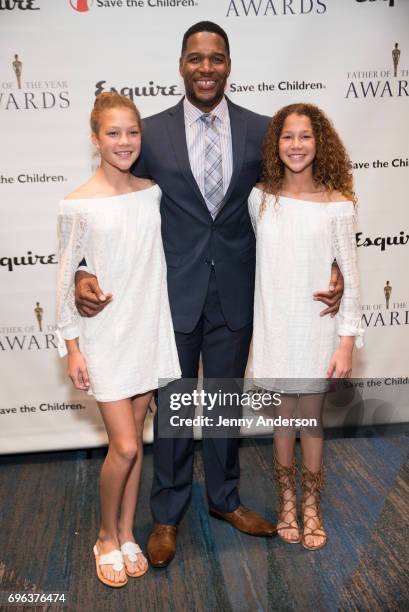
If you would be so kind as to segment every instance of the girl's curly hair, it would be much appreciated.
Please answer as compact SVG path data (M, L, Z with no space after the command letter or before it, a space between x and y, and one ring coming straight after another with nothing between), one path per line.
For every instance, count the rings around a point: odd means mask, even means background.
M305 103L298 103L286 106L279 110L273 117L267 130L262 149L262 171L261 180L264 190L260 211L261 215L266 206L266 194L274 194L277 204L283 181L285 167L279 156L279 140L285 120L290 114L304 115L310 119L316 143L316 154L312 167L314 184L321 186L328 192L338 191L356 204L356 198L353 186L352 165L347 152L338 134L332 124L323 111L314 105Z

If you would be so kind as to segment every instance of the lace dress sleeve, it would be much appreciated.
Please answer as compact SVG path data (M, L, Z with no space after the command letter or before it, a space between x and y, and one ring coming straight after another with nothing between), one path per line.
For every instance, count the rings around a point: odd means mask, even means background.
M61 357L67 354L65 340L79 337L79 316L75 304L75 288L74 281L79 262L84 258L88 226L86 213L59 211L57 223L58 243L57 301L57 328L56 332L58 345L58 350Z
M356 215L352 204L347 203L343 203L342 209L332 215L332 233L333 253L344 278L344 292L337 318L339 336L356 336L355 344L357 348L363 347L363 339L364 331L361 327L359 277L357 257L356 236Z
M255 235L257 236L257 214L256 209L258 208L257 205L257 198L254 191L252 193L251 191L248 201L248 206L249 214L253 229Z

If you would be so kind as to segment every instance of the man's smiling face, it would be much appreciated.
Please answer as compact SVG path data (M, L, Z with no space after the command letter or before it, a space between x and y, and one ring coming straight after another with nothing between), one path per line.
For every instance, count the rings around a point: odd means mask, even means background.
M198 32L188 38L185 51L180 59L179 67L180 73L184 80L186 95L189 101L204 112L210 112L220 102L223 97L227 79L230 73L231 64L224 40L220 35L210 32Z

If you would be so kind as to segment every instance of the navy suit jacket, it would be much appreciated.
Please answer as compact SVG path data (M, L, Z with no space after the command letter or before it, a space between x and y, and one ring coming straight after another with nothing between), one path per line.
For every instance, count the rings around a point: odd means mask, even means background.
M229 327L234 331L252 323L255 267L255 238L248 211L247 202L250 191L260 177L261 161L261 149L269 118L240 107L228 100L232 139L233 165L232 177L223 201L223 206L214 221L211 216L190 168L185 132L183 100L175 106L143 120L142 152L133 169L135 175L148 177L154 180L162 189L161 210L162 236L167 265L167 276L169 297L175 331L187 333L192 331L198 323L206 297L212 265L214 261L217 287L224 316Z

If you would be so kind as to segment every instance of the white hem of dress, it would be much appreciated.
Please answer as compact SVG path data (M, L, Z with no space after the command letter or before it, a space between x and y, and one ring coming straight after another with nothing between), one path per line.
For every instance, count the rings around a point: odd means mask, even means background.
M118 393L115 397L111 396L106 396L96 395L91 389L87 392L94 397L96 401L104 403L119 401L124 399L128 399L136 395L141 395L155 390L166 386L170 383L181 378L181 376L162 377L166 380L166 383L160 384L156 383L148 386L148 387L139 388L135 389L135 388Z

